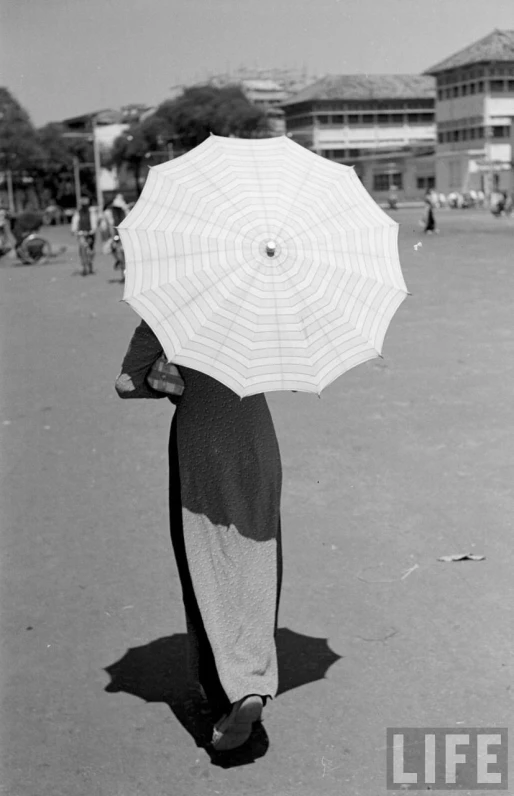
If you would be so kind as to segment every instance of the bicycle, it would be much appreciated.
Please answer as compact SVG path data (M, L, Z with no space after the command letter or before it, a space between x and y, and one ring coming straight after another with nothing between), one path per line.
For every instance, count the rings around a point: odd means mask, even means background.
M94 247L94 234L83 231L78 231L79 256L82 267L82 275L84 276L93 273Z

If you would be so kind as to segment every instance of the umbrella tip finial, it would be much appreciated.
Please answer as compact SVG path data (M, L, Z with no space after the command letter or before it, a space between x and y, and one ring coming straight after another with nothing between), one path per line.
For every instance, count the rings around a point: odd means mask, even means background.
M275 255L276 251L276 244L274 241L270 240L266 243L266 253L268 257L272 257Z

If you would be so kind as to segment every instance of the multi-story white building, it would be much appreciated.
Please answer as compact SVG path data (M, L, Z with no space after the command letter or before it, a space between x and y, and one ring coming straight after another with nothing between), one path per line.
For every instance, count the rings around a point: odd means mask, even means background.
M426 74L437 78L436 120L437 124L436 181L438 190L447 193L451 191L462 192L483 189L488 195L493 189L510 190L512 153L511 132L514 116L514 31L495 31L427 70Z
M227 73L209 77L208 82L219 87L230 84L235 84L240 86L247 99L266 113L272 130L276 135L282 135L286 132L284 111L281 106L290 97L315 79L314 77L308 77L306 71L301 72L291 69L270 68L254 69L243 67Z
M429 76L417 75L343 75L325 77L304 89L284 103L287 133L293 139L320 155L342 163L353 165L367 189L374 194L386 193L394 183L401 198L418 198L434 184L433 150L435 142L435 80Z

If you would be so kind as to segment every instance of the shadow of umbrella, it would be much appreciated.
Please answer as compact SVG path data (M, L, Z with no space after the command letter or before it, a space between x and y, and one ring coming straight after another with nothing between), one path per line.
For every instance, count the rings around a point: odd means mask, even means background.
M193 738L198 746L206 749L213 764L226 768L248 764L265 754L269 745L269 740L262 724L257 724L249 740L244 746L229 753L217 754L209 747L212 734L213 718L206 703L191 686L187 674L187 634L175 634L154 641L142 646L131 648L116 662L105 668L112 681L104 689L109 693L125 692L148 702L163 702L167 704L178 720ZM279 670L279 694L308 683L323 679L329 667L342 657L331 650L326 639L312 637L297 633L286 628L280 628L277 633L277 650Z
M313 637L300 634L286 628L279 628L276 639L279 670L279 687L277 696L287 691L324 678L328 669L342 657L334 652L328 645L327 639L320 637Z

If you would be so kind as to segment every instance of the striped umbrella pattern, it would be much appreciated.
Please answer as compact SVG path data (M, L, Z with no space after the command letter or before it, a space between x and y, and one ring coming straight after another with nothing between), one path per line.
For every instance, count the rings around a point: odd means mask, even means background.
M213 136L180 158L151 168L141 196L119 229L126 260L126 278L123 299L152 327L169 361L209 374L241 396L277 390L293 390L320 393L332 381L351 368L381 354L385 334L393 316L407 294L398 254L398 226L376 203L362 185L353 168L328 161L284 137L261 139L238 139Z

